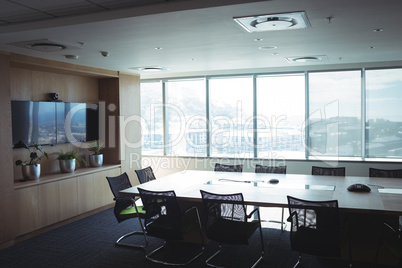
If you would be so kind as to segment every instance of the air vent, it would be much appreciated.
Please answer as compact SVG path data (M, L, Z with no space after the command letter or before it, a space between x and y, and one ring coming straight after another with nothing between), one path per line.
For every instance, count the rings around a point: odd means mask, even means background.
M7 44L10 45L17 46L22 48L31 49L42 52L55 52L72 49L76 49L81 48L72 45L66 44L59 42L46 39L43 39L39 40L35 40L25 41Z
M243 17L236 17L232 19L236 22L246 30L246 31L251 32L274 31L279 30L300 29L304 28L311 27L310 23L307 17L305 12L291 12L293 13L274 14Z
M327 61L328 60L327 56L323 55L321 56L313 56L295 57L287 57L286 60L290 63L312 63L316 62Z
M149 67L134 67L129 69L131 69L140 71L145 72L157 72L169 70L170 69L162 67L156 66L151 66Z

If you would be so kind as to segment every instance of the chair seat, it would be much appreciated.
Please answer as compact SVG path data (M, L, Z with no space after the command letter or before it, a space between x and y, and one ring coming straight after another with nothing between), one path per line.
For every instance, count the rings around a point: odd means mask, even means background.
M236 244L248 244L248 240L253 234L259 226L258 220L254 220L249 222L220 219L210 226L207 232L209 238L218 242ZM236 235L232 234L236 233Z
M123 210L119 213L119 218L122 220L126 219L135 218L137 217L137 215L135 207L131 207L131 206ZM145 216L145 211L143 208L143 206L137 206L138 212L138 216L139 214L140 218L144 218Z
M327 230L323 231L318 229L308 228L309 227L300 226L297 231L292 235L293 237L291 238L293 250L302 250L304 253L318 256L333 257L340 257L339 237L336 232L332 232Z

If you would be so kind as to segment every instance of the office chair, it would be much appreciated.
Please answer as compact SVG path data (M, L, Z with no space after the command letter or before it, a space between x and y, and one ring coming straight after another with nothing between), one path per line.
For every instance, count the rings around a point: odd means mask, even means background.
M137 170L135 170L135 171L138 177L140 184L142 184L149 181L155 180L156 178L151 167L150 166L143 169Z
M200 256L204 251L204 241L198 209L194 206L189 208L182 212L177 201L175 191L162 191L158 192L154 191L150 191L138 188L145 212L145 216L144 223L147 235L156 237L164 240L164 244L146 255L147 259L153 262L168 265L186 265L188 264ZM155 258L154 255L164 249L168 242L173 241L178 241L183 240L185 235L189 233L195 229L199 232L201 244L195 253L195 254L181 254L183 255L187 255L185 262L173 262L169 260L163 260L160 258ZM188 246L183 244L183 250Z
M402 178L402 169L389 170L383 169L369 168L369 176L371 177L375 177L392 178Z
M338 212L338 200L322 201L309 201L287 196L290 217L287 220L291 222L290 239L291 249L299 252L298 260L294 267L296 267L302 262L302 254L308 254L317 256L334 257L340 257L340 220Z
M138 218L142 231L134 231L124 235L119 238L115 243L116 245L121 246L125 246L139 248L143 248L147 246L148 242L141 219L141 218L145 218L145 212L142 206L136 206L135 200L129 197L121 196L119 192L132 186L130 182L129 178L126 172L122 174L114 177L105 177L108 181L109 185L114 196L115 205L114 210L114 214L116 218L119 223L128 219ZM125 243L121 240L133 235L143 235L145 240L145 244L139 245Z
M378 263L378 258L381 247L382 248L386 249L391 255L399 261L398 265L402 265L402 216L399 216L398 219L399 223L393 223L393 219L388 221L389 222L384 221L381 228L380 235L379 243L377 247L376 259L376 263ZM369 177L396 178L402 178L402 169L388 170L390 169L383 169L369 168Z
M324 167L312 166L312 175L318 175L337 176L345 176L345 167L333 168Z
M209 266L214 267L220 267L211 263L211 260L221 252L222 244L233 244L248 245L250 237L254 234L258 227L259 229L261 248L261 255L251 267L255 267L263 258L264 252L264 244L260 218L259 209L255 208L249 215L247 215L242 193L232 194L215 194L200 190L202 197L202 201L205 209L206 217L206 222L205 226L208 239L218 242L219 246L218 250L204 262ZM256 214L257 220L247 221Z
M243 166L242 164L236 165L227 165L216 163L215 166L214 171L225 172L242 172Z
M286 172L287 166L265 166L257 164L255 167L255 173L271 173L280 174L286 174ZM286 222L284 220L284 208L282 208L282 214L281 221L269 220L269 222L272 222L281 224L281 231L283 231L286 226Z

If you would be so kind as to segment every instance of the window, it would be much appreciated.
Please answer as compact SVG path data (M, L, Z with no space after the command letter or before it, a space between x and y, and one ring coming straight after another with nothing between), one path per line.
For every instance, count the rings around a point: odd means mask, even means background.
M366 73L366 157L402 157L402 80L402 69L383 69L381 70L367 70Z
M325 156L336 157L352 157L361 156L362 152L361 133L361 71L340 71L336 72L331 72L309 73L309 123L308 127L309 133L309 143L306 149L309 155L317 157Z
M206 98L205 79L192 80L166 81L166 100L167 144L167 155L194 156L206 156L207 134L206 105Z
M305 78L304 74L294 74L291 75L261 76L257 77L257 118L257 157L270 159L281 158L289 158L298 159L306 157L303 144L304 136L303 126L305 119Z
M142 154L157 155L163 155L163 117L162 82L147 82L145 83L141 83L141 114L142 120L141 124L142 128Z
M214 78L209 80L210 113L211 135L211 156L228 157L253 157L253 82L252 77L225 77L221 78Z

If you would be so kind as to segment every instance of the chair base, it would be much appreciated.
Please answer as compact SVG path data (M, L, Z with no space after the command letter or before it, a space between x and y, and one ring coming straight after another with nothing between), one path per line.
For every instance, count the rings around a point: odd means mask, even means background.
M148 245L148 241L146 235L146 233L141 231L133 231L135 232L131 232L120 237L115 243L115 245L120 246L130 247L137 248L144 248ZM138 245L126 243L125 244L122 240L128 237L132 236L133 235L143 235L145 240L145 243L142 245Z
M158 252L165 248L166 244L166 240L163 245L157 248L151 252L146 255L146 258L151 261L155 263L163 264L164 265L179 266L183 266L187 265L196 259L203 254L205 249L203 245L201 247L200 251L196 253L197 254L188 260L182 263L174 263L161 260L150 257L152 256Z
M216 268L226 268L222 266L218 266L211 263L210 261L220 253L222 248L221 245L220 245L218 250L210 257L205 261L206 264L211 267ZM257 260L251 267L251 268L255 268L260 262L263 258L263 252L262 254Z

